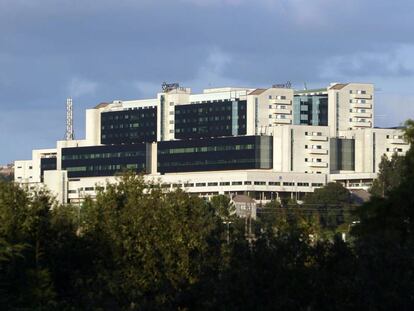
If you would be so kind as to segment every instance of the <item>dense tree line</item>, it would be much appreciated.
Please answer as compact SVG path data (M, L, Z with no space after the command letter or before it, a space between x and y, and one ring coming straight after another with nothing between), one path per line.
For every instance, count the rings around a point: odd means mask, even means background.
M209 202L180 190L168 192L159 185L146 183L141 176L125 174L118 184L107 185L106 190L99 193L96 200L87 199L81 206L58 206L44 190L31 194L11 183L0 182L0 310L361 310L412 310L414 305L414 152L412 147L402 160L404 167L398 184L383 195L374 195L371 201L356 210L351 216L359 220L350 227L354 238L346 243L336 235L327 236L322 233L342 222L336 218L336 223L330 219L348 208L348 193L334 183L304 199L308 204L320 207L307 210L275 203L265 208L253 225L254 239L246 239L245 221L231 214L232 207L228 198L220 195ZM339 206L336 212L328 211L332 205ZM413 144L414 135L406 137ZM407 133L414 128L409 122Z

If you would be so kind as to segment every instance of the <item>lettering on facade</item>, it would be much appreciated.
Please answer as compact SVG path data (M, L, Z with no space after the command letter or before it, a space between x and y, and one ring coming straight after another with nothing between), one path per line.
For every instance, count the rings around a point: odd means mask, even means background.
M287 81L286 83L282 84L274 84L273 83L272 88L285 88L289 89L293 86L292 85L291 81Z
M179 83L169 83L163 82L162 85L162 90L163 92L167 92L172 90L180 88L179 87Z

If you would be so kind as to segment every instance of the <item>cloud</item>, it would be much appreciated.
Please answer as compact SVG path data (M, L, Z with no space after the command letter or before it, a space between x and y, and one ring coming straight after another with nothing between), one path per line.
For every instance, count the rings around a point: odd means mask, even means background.
M405 57L400 57L404 54L406 54L410 51L414 51L414 46L403 46L394 50L371 52L359 52L348 55L339 55L328 58L321 67L321 77L329 79L335 79L342 78L346 79L355 78L387 77L398 78L403 78L412 77L414 74L414 62Z
M90 95L95 94L98 88L98 83L84 79L78 78L72 78L72 79L69 84L68 87L69 96L71 96L75 98L80 97L86 95Z
M333 81L365 81L374 83L382 89L401 96L381 100L385 93L377 93L378 108L394 99L403 102L390 117L398 124L401 118L412 112L408 106L413 95L412 86L414 82L414 38L412 34L414 1L356 0L174 0L60 0L0 0L0 115L8 115L10 111L29 119L28 110L35 109L44 113L51 119L63 116L66 96L76 97L75 106L77 138L82 136L84 109L103 101L152 97L159 89L162 82L178 82L197 91L210 86L265 86L290 80L298 88L306 82L309 87L321 87ZM27 131L25 138L35 147L41 140L42 133L38 131ZM12 139L4 134L2 143L13 143ZM50 131L60 132L51 123ZM22 120L17 119L13 122L17 124Z

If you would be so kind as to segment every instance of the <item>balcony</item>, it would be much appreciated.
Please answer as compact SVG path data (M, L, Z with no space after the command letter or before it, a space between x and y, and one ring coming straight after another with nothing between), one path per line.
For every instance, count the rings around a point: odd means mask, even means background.
M325 168L329 167L328 166L328 163L324 162L306 162L309 167Z
M372 95L370 94L360 94L354 93L349 95L352 97L350 98L355 99L372 99Z
M315 135L310 134L306 136L307 138L308 139L312 141L326 141L328 140L327 136L319 135L313 134Z
M312 148L308 148L310 149L306 149L306 152L309 154L315 154L326 155L328 154L328 150L320 149Z
M291 124L291 122L292 120L287 118L285 119L273 119L273 124Z
M372 118L372 113L368 112L360 112L352 111L354 112L350 112L351 116L355 118Z
M291 99L281 99L271 98L273 99L269 99L269 103L272 104L290 105L291 105Z
M355 102L351 103L351 108L357 108L370 109L372 108L372 104L370 103L353 103Z
M287 109L275 108L277 109L273 109L272 112L274 112L276 114L289 114L290 116L291 112L291 109Z
M390 142L388 143L402 145L407 145L407 142L402 138L391 138L387 140Z
M372 123L369 121L363 122L359 122L354 121L350 122L350 123L352 127L363 128L368 128L372 127Z

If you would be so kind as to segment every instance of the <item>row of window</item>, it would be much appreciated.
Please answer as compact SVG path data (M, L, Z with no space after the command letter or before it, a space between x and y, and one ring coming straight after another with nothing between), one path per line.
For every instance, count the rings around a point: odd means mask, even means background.
M248 158L244 158L246 159L239 159L217 160L203 160L185 161L179 162L175 161L167 162L158 162L158 166L159 168L168 167L188 167L195 166L216 165L222 165L239 164L256 163L256 159Z
M255 148L254 144L242 144L244 145L238 144L240 145L227 145L196 147L171 148L169 149L159 149L158 152L160 154L173 154L192 153L213 152L227 151L244 150L251 150Z
M349 93L352 94L365 94L367 93L366 90L350 90Z
M180 114L187 114L200 113L215 112L232 111L232 107L231 105L227 105L227 106L206 107L184 107L187 109L177 109L175 110L175 114L179 115ZM240 110L244 110L244 106L242 106L241 105Z
M101 186L97 186L95 187L82 187L75 190L74 189L68 190L68 193L71 194L79 193L85 191L93 191L97 190L95 191L103 190L106 188Z
M67 167L66 169L69 173L72 172L86 172L107 171L119 171L123 169L131 170L144 169L144 164L138 165L140 164L133 163L129 164L124 164L120 165L120 164L98 165L79 166L75 167Z
M201 187L230 186L245 185L274 186L295 186L295 184L295 182L280 182L268 181L270 182L262 181L234 181L230 182L226 181L224 182L209 182L187 183L182 184L178 183L169 184L167 183L162 185L163 188L168 188L172 187L175 188L182 187L186 188L191 187ZM323 183L298 182L296 186L301 187L322 187Z
M177 124L181 124L202 122L217 121L232 120L232 116L230 115L220 115L222 116L218 116L200 117L195 116L197 117L184 118L176 119L175 123ZM245 119L245 116L243 116L242 119ZM238 119L237 117L236 115L236 119Z
M404 138L403 135L397 135L389 136L391 135L386 135L386 138L389 139L391 138L396 139L403 139Z
M286 96L280 95L269 95L270 96L267 98L272 99L286 100Z
M156 135L155 131L149 130L151 131L138 131L130 132L112 133L102 134L101 137L102 139L111 138L134 138L141 137L152 136Z
M131 115L127 114L115 114L115 115L107 113L102 113L102 121L111 121L116 120L114 121L121 120L139 120L139 119L152 117L155 118L156 116L155 112L148 112L144 113Z
M322 136L322 132L305 132L305 135L308 136Z
M138 123L140 122L135 122L133 123L122 123L118 124L102 125L101 128L102 130L109 129L125 129L142 127L147 126L145 127L154 126L155 124L155 122L146 122Z
M318 162L322 162L322 159L320 158L309 158L311 159L305 158L305 162L315 162L313 163Z
M62 160L74 160L95 159L100 159L117 158L121 158L136 157L145 156L145 151L127 151L123 152L112 152L102 153L80 154L74 154L64 155L62 156Z

